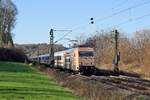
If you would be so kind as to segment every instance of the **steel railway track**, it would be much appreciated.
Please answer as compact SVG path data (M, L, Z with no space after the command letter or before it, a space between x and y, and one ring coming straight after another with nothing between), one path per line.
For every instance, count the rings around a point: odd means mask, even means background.
M148 80L146 80L138 78L123 76L115 77L117 76L93 76L95 75L91 76L91 79L94 80L99 81L105 84L117 87L119 88L128 90L134 92L141 94L150 96L150 81Z

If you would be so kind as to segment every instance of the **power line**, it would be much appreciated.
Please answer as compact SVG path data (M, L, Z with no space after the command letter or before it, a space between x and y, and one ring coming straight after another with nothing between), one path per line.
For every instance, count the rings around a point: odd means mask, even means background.
M100 18L95 20L95 22L103 21L112 17L118 15L127 11L133 9L137 8L150 3L150 1L146 1L148 2L140 3L139 4L126 8L121 10L110 15ZM73 30L77 29L76 30L81 27L76 27L78 28L73 29ZM85 25L87 25L86 23ZM126 0L126 1L127 1L128 0ZM125 2L125 1L124 0L124 2Z
M120 8L118 6L123 6L125 3L128 2L129 0L125 0L117 4L115 7L113 7L112 9L117 9L117 8ZM117 7L116 6L117 6Z
M72 32L67 32L67 33L62 36L62 37L55 41L57 42L62 41L65 37L71 33Z
M150 13L140 16L137 17L133 19L129 19L125 21L115 25L113 25L107 28L112 28L114 26L118 26L122 25L133 22L134 21L136 21L144 18L150 16ZM143 28L150 27L150 25L148 25Z
M118 15L127 11L133 9L137 8L150 3L150 1L146 1L148 2L141 3L127 8L121 10L110 15L100 18L95 20L96 22L103 21L112 17ZM62 40L72 32L67 32L69 33L64 34L62 37L57 40L57 42ZM76 30L80 28L81 26L77 27L72 29L72 30ZM128 21L122 23L120 24L124 24L132 20L130 19L131 20L126 20ZM84 24L83 26L87 25L88 24ZM127 1L129 0L126 0L123 2ZM137 18L135 19L139 19L141 18ZM149 15L149 14L148 13L148 15ZM146 16L146 15L145 14L145 16ZM141 17L142 17L142 16L141 15Z
M150 29L150 25L146 25L141 27L139 28L141 29Z
M82 27L83 26L87 25L87 22L86 24L80 25L80 26L73 29L71 30L76 30ZM127 2L129 0L124 0L124 1L119 4ZM88 22L88 24L89 24L89 23Z
M102 21L108 19L112 17L120 14L129 10L137 8L150 3L150 1L146 1L148 2L141 3L127 8L121 10L110 15L94 20L96 21L99 22L97 21Z
M132 22L136 20L139 20L144 18L148 16L150 16L150 13L149 13L147 14L146 14L142 16L136 17L137 18L127 20L118 24L117 25L117 26L125 24Z
M142 28L150 28L150 25L147 25Z
M132 23L131 22L139 20L144 18L148 16L150 16L150 13L149 13L147 14L146 14L142 16L136 17L137 18L127 20L116 25L115 26L123 25L128 23ZM150 27L150 25L148 25L146 26L142 27L145 28ZM113 26L109 27L107 28L112 28Z
M81 25L71 29L72 30L72 31L69 32L68 32L62 36L62 37L55 41L57 42L61 41L67 36L72 33L72 32L73 30L77 30L81 28L82 27L86 27L84 26L88 24L83 24L85 25ZM73 26L72 25L72 27L73 27Z

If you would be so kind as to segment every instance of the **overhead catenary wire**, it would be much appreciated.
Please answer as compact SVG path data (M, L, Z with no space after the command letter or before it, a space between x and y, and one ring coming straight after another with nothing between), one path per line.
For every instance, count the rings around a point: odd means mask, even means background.
M96 19L95 22L103 21L108 19L112 17L120 14L128 11L142 6L146 5L150 3L150 1L145 1L147 2L140 3L129 7L116 12L104 17ZM77 29L77 28L76 27L76 29Z
M138 5L134 5L129 7L116 12L104 17L96 19L95 22L103 21L115 16L128 11L132 9L134 9L145 5L150 3L150 1L145 1L147 2L136 4ZM57 40L57 42L61 41L62 40L67 36L73 32L67 32L67 33L62 36L62 37ZM72 28L72 31L75 30L79 29L81 26L74 28ZM119 24L124 24L130 21L128 20L125 22ZM84 24L84 26L86 25L88 24ZM125 1L124 0L124 2L125 2ZM142 16L141 15L141 17L142 17ZM138 17L138 19L139 19L139 18ZM131 22L131 19L130 20Z
M142 28L150 28L150 25L147 25Z
M146 14L142 16L136 17L137 18L127 20L118 24L119 25L127 24L128 23L133 22L133 21L142 19L148 16L150 16L150 13Z
M144 25L144 26L136 28L139 30L138 28L143 29L150 29L150 24L146 25Z
M58 42L64 40L65 37L72 33L72 32L73 31L75 30L77 30L82 27L88 24L83 24L85 25L74 27L76 28L71 28L71 29L72 31L71 31L69 32L68 32L58 39L55 41ZM72 27L73 27L73 26L72 25Z
M133 19L129 19L125 21L115 25L109 26L111 27L107 27L108 29L113 27L114 26L116 27L117 26L123 25L129 23L133 22L134 21L140 20L146 17L150 16L150 13L140 16L137 17ZM144 26L143 28L147 28L150 27L150 25L146 25L148 26ZM115 28L115 29L116 29L117 28Z
M120 2L116 5L114 5L116 6L111 9L116 9L120 7L121 6L122 6L130 0L124 0Z
M147 2L136 4L138 5L133 5L133 6L126 8L116 12L109 15L95 20L96 22L103 21L112 17L120 14L130 10L133 9L143 6L150 3L150 1L145 1Z
M69 32L68 32L62 36L62 37L57 40L56 40L55 44L56 43L63 40L66 36L72 32L73 31Z

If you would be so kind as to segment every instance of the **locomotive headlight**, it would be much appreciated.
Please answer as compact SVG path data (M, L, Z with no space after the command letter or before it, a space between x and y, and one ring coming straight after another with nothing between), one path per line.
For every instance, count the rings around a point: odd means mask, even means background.
M91 61L91 65L94 65L93 61L92 63Z
M82 65L84 63L81 62L78 64Z

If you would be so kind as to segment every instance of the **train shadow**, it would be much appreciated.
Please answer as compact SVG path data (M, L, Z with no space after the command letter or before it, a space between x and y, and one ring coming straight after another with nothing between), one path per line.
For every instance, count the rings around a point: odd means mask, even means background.
M140 78L142 76L140 74L133 72L132 73L130 72L120 71L120 75L122 75L132 77Z
M100 76L116 76L113 70L105 69L100 69L96 68L96 70L93 75ZM119 75L127 76L130 77L134 77L139 78L142 76L140 74L132 72L119 71Z

